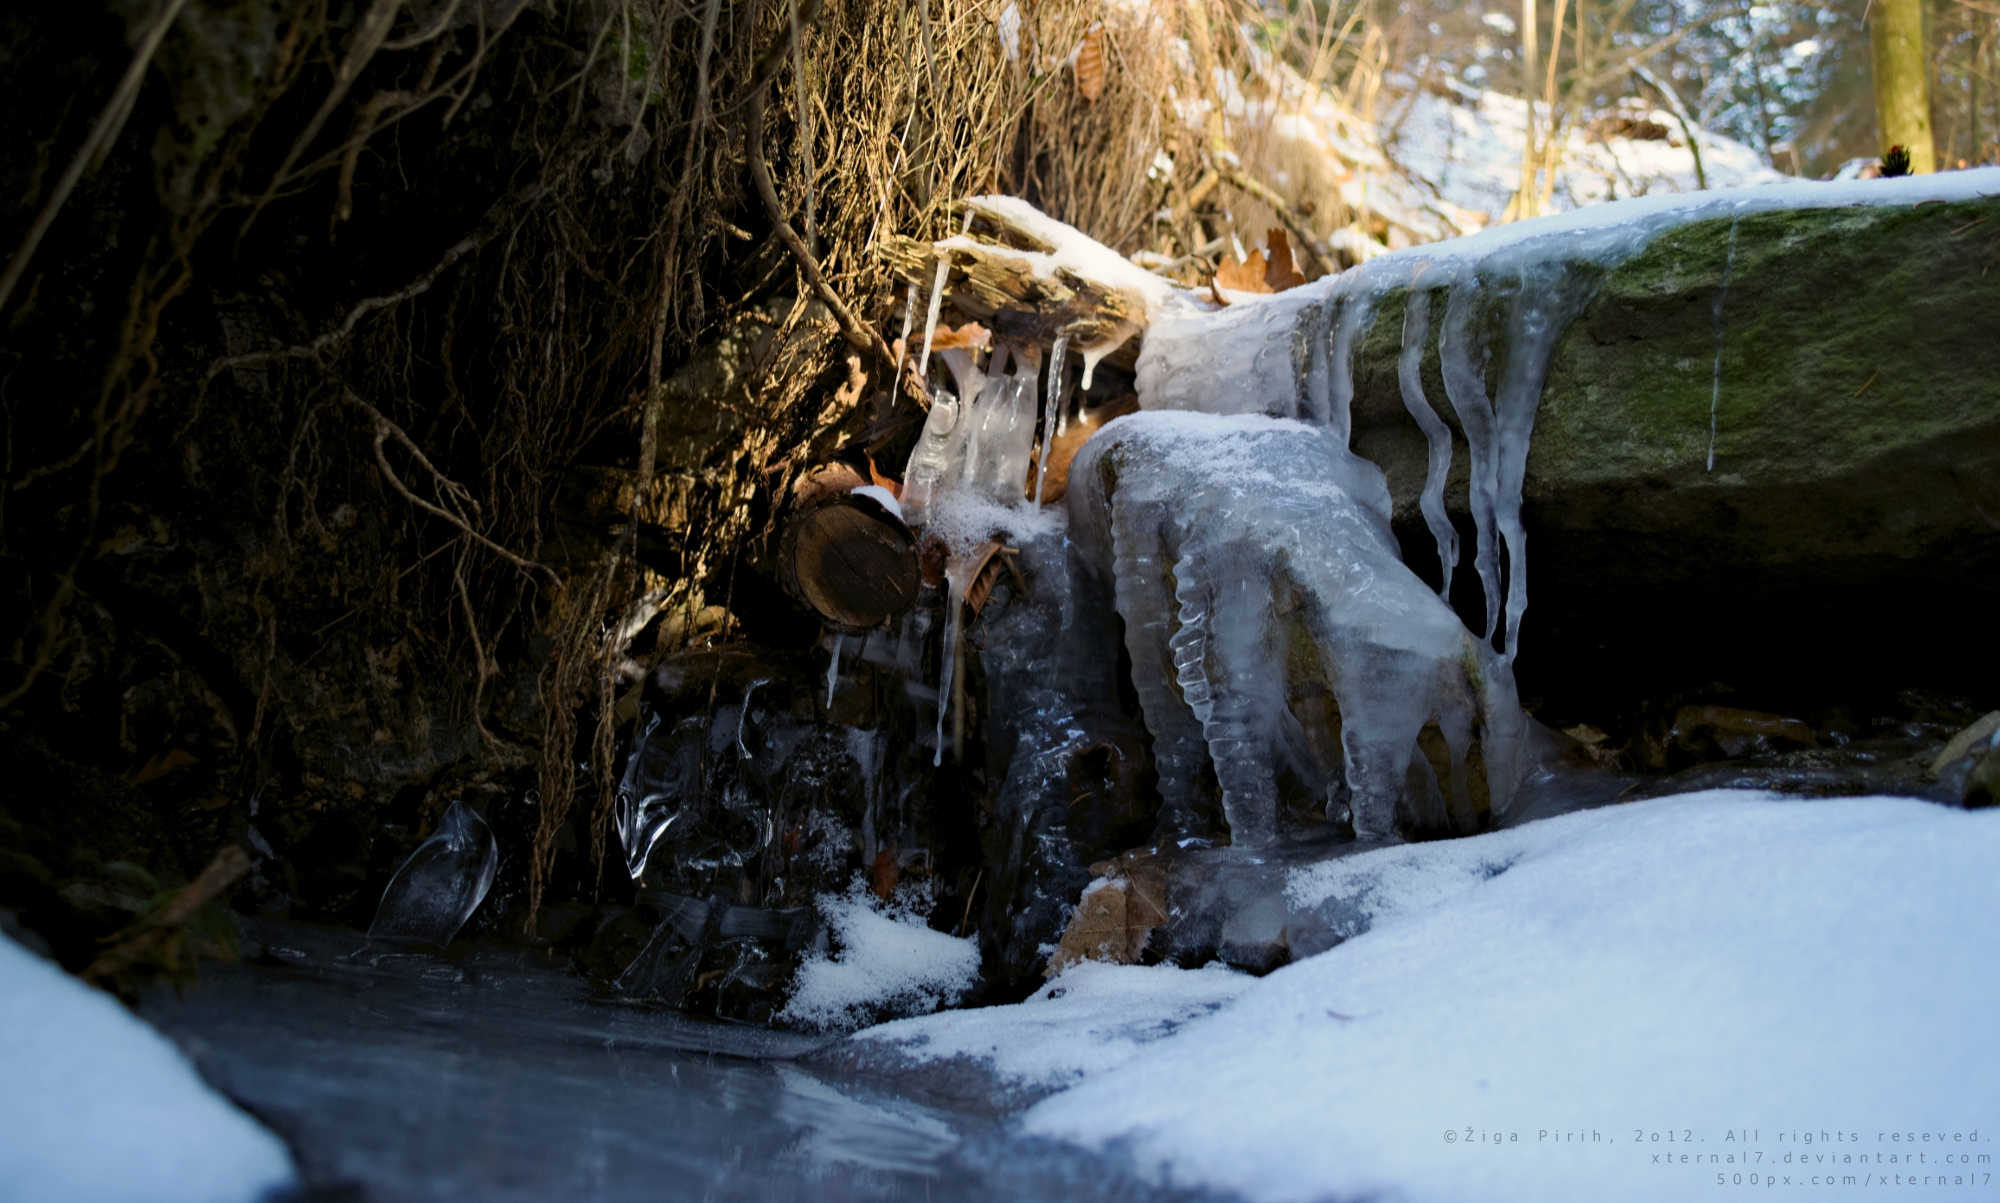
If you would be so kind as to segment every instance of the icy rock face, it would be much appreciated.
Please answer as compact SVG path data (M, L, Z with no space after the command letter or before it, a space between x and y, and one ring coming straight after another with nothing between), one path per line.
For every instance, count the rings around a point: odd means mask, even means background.
M487 822L462 802L456 800L449 805L436 832L421 844L394 876L384 894L368 933L371 940L445 948L481 903L492 885L498 864L497 844Z
M1110 424L1079 456L1070 495L1072 535L1081 559L1111 566L1111 583L1159 773L1163 830L1193 830L1199 823L1192 793L1204 756L1213 763L1232 844L1266 848L1278 839L1276 773L1283 764L1337 783L1327 788L1330 812L1345 792L1357 837L1393 839L1399 814L1427 828L1471 821L1482 800L1495 816L1505 811L1520 777L1528 721L1518 706L1508 665L1401 562L1389 525L1389 497L1379 470L1348 452L1332 432L1295 421L1185 414L1139 414ZM1311 764L1310 744L1287 703L1288 675L1302 674L1329 689L1337 706L1339 764ZM1429 727L1449 750L1443 782L1418 745Z

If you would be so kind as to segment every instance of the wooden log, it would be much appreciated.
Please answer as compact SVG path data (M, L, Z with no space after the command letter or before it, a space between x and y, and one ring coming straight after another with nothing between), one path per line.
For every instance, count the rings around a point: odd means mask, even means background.
M916 602L920 581L916 538L893 512L871 496L844 491L825 494L792 514L780 538L778 573L785 588L839 632L858 633L878 628L908 610Z
M1124 342L1104 361L1129 371L1135 366L1140 342L1134 335L1146 325L1139 303L1119 290L1061 267L1051 276L1037 274L1031 262L1008 251L1046 252L1053 249L1035 235L1007 221L1005 215L974 203L972 236L989 242L977 248L959 246L943 249L907 236L891 235L883 246L888 269L926 296L933 285L939 254L949 260L944 299L962 314L986 324L1000 341L1024 345L1050 346L1058 334L1068 334L1072 351L1118 338Z

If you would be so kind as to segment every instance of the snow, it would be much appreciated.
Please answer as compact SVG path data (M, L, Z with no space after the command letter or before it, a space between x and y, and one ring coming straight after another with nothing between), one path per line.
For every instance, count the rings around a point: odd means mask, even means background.
M12 1203L219 1203L256 1199L294 1180L289 1155L281 1142L207 1087L174 1046L108 996L77 981L9 940L0 937L0 1194Z
M1077 964L1027 1000L1012 1006L949 1012L894 1021L857 1033L855 1041L888 1044L912 1062L940 1062L963 1058L981 1062L1007 1083L1040 1088L1060 1088L1125 1065L1190 1021L1214 1012L1238 997L1257 980L1218 964L1186 971L1167 966L1115 965L1088 960Z
M781 1015L784 1020L821 1030L858 1027L881 1012L924 1013L956 1003L977 983L980 960L976 939L962 939L934 930L909 909L879 902L857 885L845 895L823 895L818 901L840 951L834 956L809 956L799 970L791 997Z
M1428 184L1448 203L1498 219L1519 187L1528 108L1524 98L1449 84L1452 97L1415 87L1388 107L1395 111L1384 123L1385 154L1406 172ZM1636 196L1695 192L1699 186L1684 131L1671 112L1630 107L1614 114L1647 121L1670 131L1666 139L1636 139L1617 135L1599 141L1572 125L1563 132L1563 153L1550 203L1560 211ZM1756 150L1726 137L1697 129L1703 172L1712 189L1778 183L1791 178L1764 165Z
M1570 815L1476 838L1383 849L1292 874L1293 901L1318 905L1346 897L1369 917L1368 933L1254 983L1228 1005L1127 1056L1116 1029L1099 1036L1116 1067L1096 1071L1088 1049L1033 1049L1035 1011L1056 999L872 1031L869 1038L922 1031L936 1047L976 1050L1026 1076L1073 1066L1086 1080L1024 1114L1026 1133L1121 1150L1153 1179L1273 1201L1383 1196L1413 1200L1683 1200L1726 1175L1791 1175L1800 1186L1829 1173L1935 1184L1967 1170L1939 1159L1990 1148L2000 1127L2000 1043L1991 1039L1994 965L2000 964L1999 816L1901 799L1783 800L1748 792L1712 791ZM1102 989L1092 972L1077 978L1082 1003ZM1081 1024L1066 1039L1085 1045L1094 1032Z
M1053 248L1049 253L1009 248L1003 254L1029 263L1036 276L1054 279L1059 268L1127 293L1149 316L1180 303L1180 290L1172 282L1131 262L1123 255L1043 212L1024 199L1001 195L982 195L969 198L971 207L993 211ZM940 249L963 248L992 252L992 247L962 234L936 243Z
M1016 542L1060 535L1063 525L1062 510L1053 507L1038 509L1028 499L1009 506L966 491L954 489L940 494L932 505L927 531L940 537L954 554L968 554L989 540L1003 536Z

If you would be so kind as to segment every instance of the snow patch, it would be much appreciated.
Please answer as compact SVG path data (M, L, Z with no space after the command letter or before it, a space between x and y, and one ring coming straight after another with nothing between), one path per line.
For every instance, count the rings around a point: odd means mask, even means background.
M294 1180L289 1155L282 1143L209 1088L172 1044L102 992L89 988L6 938L0 938L0 1194L12 1203L231 1203L258 1199Z
M779 1018L821 1030L855 1028L884 1013L923 1014L957 1002L977 983L980 959L976 938L961 939L932 929L912 908L881 903L857 883L844 895L822 895L817 904L831 928L837 954L808 956L798 971L791 997Z
M1988 1038L2000 942L1999 813L1958 811L1908 799L1780 800L1746 792L1712 791L1545 820L1488 836L1385 850L1293 875L1295 898L1324 898L1354 885L1377 893L1377 922L1370 932L1260 980L1226 1009L1151 1046L1146 1054L1039 1104L1023 1118L1027 1132L1099 1147L1120 1144L1152 1178L1276 1201L1382 1196L1414 1200L1685 1200L1724 1173L1927 1175L1962 1173L1932 1150L1924 1165L1889 1168L1888 1157L1925 1151L1887 1142L1887 1132L1977 1133L1988 1150L2000 1125L2000 1043ZM1670 1150L1690 1161L1654 1164L1652 1135L1670 1122L1683 1133Z
M1007 1083L1056 1089L1116 1068L1139 1057L1146 1047L1232 1002L1256 980L1219 964L1194 970L1085 961L1075 964L1022 1004L902 1019L865 1030L852 1039L887 1043L915 1062L934 1062L965 1058L983 1063Z

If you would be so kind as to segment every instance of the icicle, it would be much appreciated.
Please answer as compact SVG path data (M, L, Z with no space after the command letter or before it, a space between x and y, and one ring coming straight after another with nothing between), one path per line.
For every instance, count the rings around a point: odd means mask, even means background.
M1064 401L1064 360L1068 339L1067 333L1059 333L1054 341L1051 349L1048 373L1049 379L1046 404L1043 409L1041 452L1037 471L1035 504L1038 511L1042 505L1051 443L1060 432L1060 422Z
M947 566L946 604L950 611L941 649L941 670L937 704L938 710L934 767L941 765L945 727L955 676L955 664L963 623L962 597L968 566L955 557Z
M1706 465L1706 470L1712 472L1715 466L1715 449L1719 423L1719 404L1723 365L1724 327L1723 317L1725 300L1733 272L1739 214L1732 218L1724 272L1712 306L1712 317L1715 340L1715 349L1711 411L1711 426Z
M918 380L927 380L927 369L941 309L942 296L949 269L949 252L940 253L928 307L923 350L919 365ZM961 237L969 232L972 215L971 209L968 205L961 230Z
M864 788L864 805L861 832L865 865L872 865L881 844L876 817L880 809L881 780L885 738L881 732L848 728L845 735L845 749L862 776Z
M1354 395L1353 356L1356 335L1372 320L1379 297L1378 292L1356 292L1345 297L1333 325L1328 357L1329 381L1328 412L1325 420L1339 447L1348 448L1351 432L1351 403Z
M1485 623L1483 638L1491 642L1500 615L1500 592L1495 523L1496 467L1494 460L1494 414L1484 386L1485 341L1474 336L1473 327L1479 286L1475 268L1467 265L1452 282L1439 343L1441 369L1448 398L1458 416L1467 441L1470 463L1469 499L1476 530L1474 564L1485 596Z
M1518 653L1520 623L1527 605L1526 537L1521 518L1527 461L1534 424L1556 342L1595 294L1607 270L1604 266L1538 258L1531 254L1517 260L1513 270L1517 290L1508 320L1507 346L1494 401L1495 434L1493 463L1494 515L1508 555L1504 657L1509 664Z
M1083 370L1079 387L1079 394L1088 391L1092 385L1095 366L1114 348L1101 344L1084 349L1082 353Z
M904 349L903 353L907 355L909 336L913 325L915 304L915 284L906 285L906 302L900 339Z
M927 380L927 369L941 309L942 295L949 268L948 254L940 254L928 306L922 352L919 364L919 380Z
M752 696L757 688L770 682L770 678L761 678L752 681L746 688L743 703L739 712L735 735L735 741L740 758L747 760L753 758L745 741L746 723Z
M1398 368L1403 404L1425 434L1428 447L1427 474L1420 501L1421 510L1437 547L1443 577L1438 596L1448 601L1452 574L1459 555L1458 538L1446 512L1444 494L1453 455L1450 428L1439 418L1424 393L1421 375L1421 363L1429 335L1430 294L1420 278L1411 284L1405 312L1402 347Z
M844 633L836 633L833 640L831 657L827 677L826 705L830 708L833 704L839 673L840 657L845 636Z

